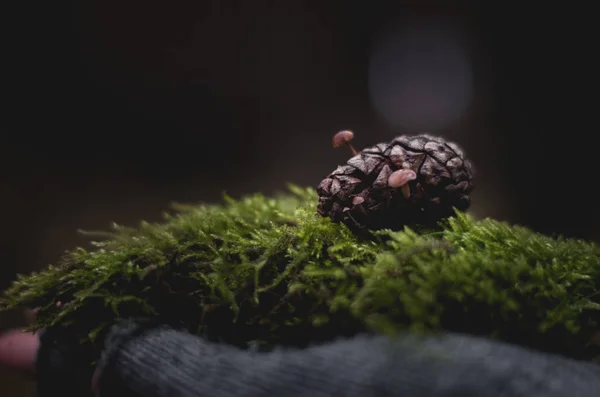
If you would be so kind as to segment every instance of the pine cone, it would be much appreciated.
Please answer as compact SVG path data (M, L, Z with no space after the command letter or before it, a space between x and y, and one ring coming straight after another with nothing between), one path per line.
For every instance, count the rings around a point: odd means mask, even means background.
M435 225L442 219L454 214L454 208L465 211L470 203L469 194L473 188L473 168L469 160L465 159L463 152L456 144L429 135L407 136L400 136L387 143L381 143L365 149L358 153L347 143L354 135L349 131L344 131L337 134L334 140L335 148L345 142L356 155L347 161L346 165L340 166L319 184L317 191L319 195L318 213L323 216L328 216L335 222L342 222L352 229L390 229L397 230L407 225Z

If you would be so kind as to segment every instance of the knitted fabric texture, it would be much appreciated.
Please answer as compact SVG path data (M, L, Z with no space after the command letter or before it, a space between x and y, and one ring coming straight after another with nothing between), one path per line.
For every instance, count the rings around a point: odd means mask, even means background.
M101 372L99 396L200 397L335 396L357 397L361 396L482 397L596 397L600 388L600 366L537 352L480 338L452 334L426 338L408 335L396 340L378 336L359 336L305 349L278 349L265 353L245 351L226 345L213 344L193 335L164 326L140 332L133 322L114 327L107 341L107 349L99 365Z

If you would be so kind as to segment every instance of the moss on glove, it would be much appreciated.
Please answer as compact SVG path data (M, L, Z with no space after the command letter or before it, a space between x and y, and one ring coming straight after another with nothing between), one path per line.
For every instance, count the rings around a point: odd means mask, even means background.
M461 213L443 223L439 231L377 231L371 240L357 238L346 227L316 215L316 195L313 189L290 188L293 193L270 199L257 194L237 201L227 198L224 205L177 206L177 212L159 224L144 223L135 230L118 226L91 250L79 248L65 254L60 263L37 273L19 277L2 299L2 308L41 307L34 328L65 327L65 334L76 336L78 342L101 349L101 337L110 325L125 317L149 317L179 325L203 336L244 347L257 343L267 345L285 344L300 345L364 331L393 334L405 328L421 331L449 330L489 336L538 349L590 360L596 353L588 344L592 334L600 328L600 248L589 242L543 236L526 229L488 219L479 221Z

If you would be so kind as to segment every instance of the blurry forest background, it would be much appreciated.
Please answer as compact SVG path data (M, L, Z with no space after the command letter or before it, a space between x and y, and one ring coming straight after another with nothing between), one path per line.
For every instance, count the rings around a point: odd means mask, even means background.
M63 251L88 242L76 229L104 230L113 222L134 226L141 220L158 221L171 202L218 201L225 190L234 197L258 191L268 193L284 189L287 182L314 186L348 156L348 151L331 149L331 136L340 129L353 129L357 148L388 140L397 135L429 132L461 143L479 171L471 212L529 226L540 232L600 240L600 216L594 192L598 178L597 153L593 116L592 59L597 51L591 11L558 3L463 1L231 1L145 2L107 0L65 1L13 2L3 5L2 104L0 159L0 202L2 224L0 242L0 290L8 286L18 272L31 272L57 260ZM8 397L30 395L33 386L1 372L0 395ZM1 328L16 326L21 320L17 314L0 317Z

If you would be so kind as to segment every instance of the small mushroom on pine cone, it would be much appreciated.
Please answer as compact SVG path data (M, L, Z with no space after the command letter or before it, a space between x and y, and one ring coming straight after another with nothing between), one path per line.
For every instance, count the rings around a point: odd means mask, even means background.
M333 137L333 147L349 146L353 156L345 165L339 166L319 184L317 191L319 195L318 211L320 215L329 217L335 222L342 222L352 229L391 229L396 230L408 225L433 225L442 219L452 215L455 209L466 211L470 203L469 194L473 188L473 167L470 161L466 159L461 148L454 143L430 135L400 136L387 143L381 143L358 152L348 143L355 135L350 131L341 131Z
M395 171L389 176L388 181L388 185L393 188L401 188L404 196L407 200L410 196L410 188L408 182L416 179L417 175L413 170L407 169L403 169L401 170Z
M353 131L345 130L341 131L334 135L332 142L335 149L345 144L351 151L355 157L358 153L355 149L349 142L353 139L354 135Z

